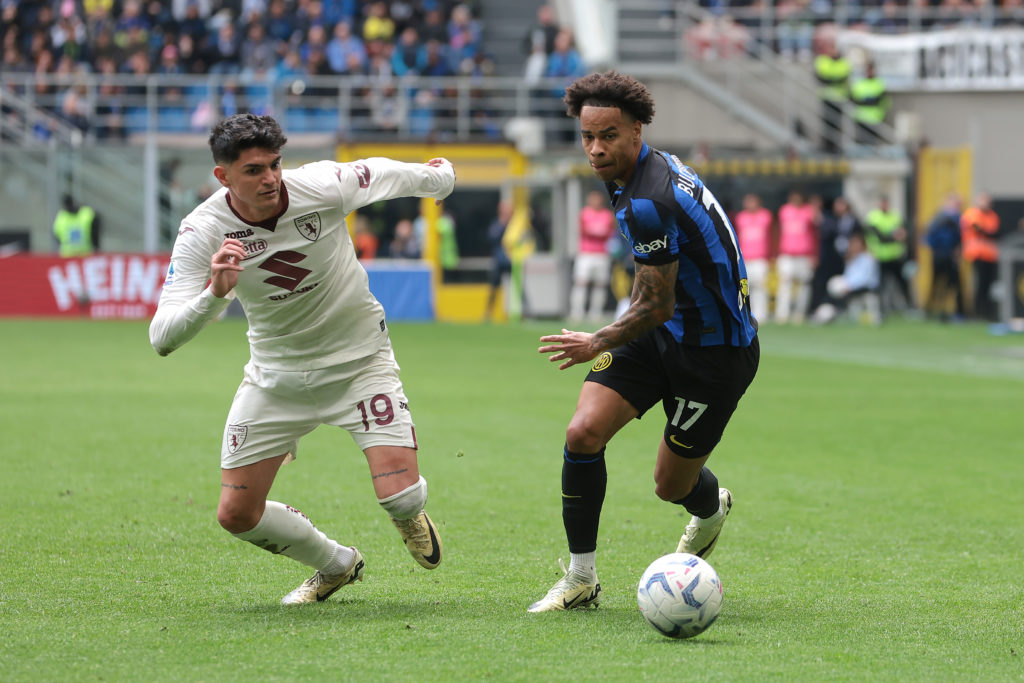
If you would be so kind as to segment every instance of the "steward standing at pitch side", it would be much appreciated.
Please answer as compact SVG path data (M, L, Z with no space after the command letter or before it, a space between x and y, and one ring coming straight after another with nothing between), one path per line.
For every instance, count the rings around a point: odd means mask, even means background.
M562 330L562 334L540 337L548 345L538 348L564 369L597 358L581 388L576 410L567 429L562 476L562 513L572 561L564 576L528 610L534 612L597 606L601 589L596 572L595 557L599 520L606 487L605 445L623 427L661 401L667 420L658 448L654 472L656 496L682 506L693 516L675 550L706 557L712 552L732 503L731 494L704 465L756 371L760 357L756 323L749 312L746 270L733 228L717 199L694 172L673 155L653 149L641 140L642 126L651 122L655 105L645 86L631 77L611 71L582 77L568 87L564 100L569 115L580 119L583 149L597 177L606 183L620 230L631 246L637 269L630 306L617 321L592 333Z
M367 274L358 262L345 222L346 214L377 201L406 196L444 198L454 190L455 174L452 164L438 157L420 165L375 158L349 163L321 161L283 172L280 151L288 140L273 117L241 113L223 120L212 129L209 142L216 166L213 173L224 187L182 220L156 314L149 329L153 348L165 356L192 338L237 296L248 318L251 357L228 414L221 451L222 487L218 511L218 523L238 538L315 568L317 573L281 600L287 606L325 600L337 589L362 578L364 563L359 551L328 538L299 509L266 499L280 466L295 456L299 439L323 423L345 428L366 456L376 497L396 525L412 557L427 570L439 565L442 549L436 528L424 510L427 482L419 475L414 427L386 326L383 308L369 291Z

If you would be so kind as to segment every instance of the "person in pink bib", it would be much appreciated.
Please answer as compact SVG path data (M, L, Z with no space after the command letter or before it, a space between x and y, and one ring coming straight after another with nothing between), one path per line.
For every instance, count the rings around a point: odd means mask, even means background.
M751 193L743 198L743 208L736 214L733 222L737 232L740 249L746 263L751 312L756 320L762 321L767 320L769 312L768 279L772 256L772 232L774 217L771 211L763 206L758 195Z
M778 211L779 233L779 246L777 264L778 283L776 295L775 318L778 323L802 323L806 315L811 293L810 285L812 280L817 250L817 227L820 220L820 209L807 201L801 192L795 190L790 192L788 201Z

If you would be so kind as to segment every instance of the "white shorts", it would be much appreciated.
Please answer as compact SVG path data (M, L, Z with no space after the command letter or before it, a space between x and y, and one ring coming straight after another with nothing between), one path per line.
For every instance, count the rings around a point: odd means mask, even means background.
M399 376L399 369L389 340L380 349L370 356L336 366L315 370L294 372L271 370L248 363L244 369L244 377L235 395L226 423L221 455L221 468L233 469L287 453L296 456L299 439L323 423L346 429L361 450L374 446L399 446L417 448L414 425Z
M576 257L574 268L574 283L594 283L600 285L608 284L610 278L611 262L610 255L603 253L580 252Z

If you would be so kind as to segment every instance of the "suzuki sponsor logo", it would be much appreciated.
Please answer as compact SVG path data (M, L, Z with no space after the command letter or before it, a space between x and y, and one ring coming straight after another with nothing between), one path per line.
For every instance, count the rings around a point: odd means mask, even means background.
M660 249L666 248L668 244L668 239L665 237L643 244L636 244L633 249L636 254L643 255L649 254Z

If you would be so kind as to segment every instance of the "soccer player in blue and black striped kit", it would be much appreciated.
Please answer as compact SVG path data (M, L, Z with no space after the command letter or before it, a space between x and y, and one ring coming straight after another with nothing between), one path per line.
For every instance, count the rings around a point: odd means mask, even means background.
M567 89L564 100L569 115L580 120L582 146L597 177L606 183L620 229L632 248L637 270L629 308L617 321L592 333L564 330L561 334L544 336L539 350L564 369L596 359L580 391L576 411L567 429L562 476L562 511L572 561L564 576L528 611L537 612L597 606L601 589L596 573L595 556L599 519L606 488L605 445L624 426L660 402L667 418L654 470L656 496L685 508L692 516L675 551L707 557L713 549L732 504L732 495L704 464L757 370L759 358L757 324L749 311L746 270L733 227L717 199L694 172L673 155L652 148L642 141L642 125L652 121L655 106L646 86L627 75L609 72L581 77Z

